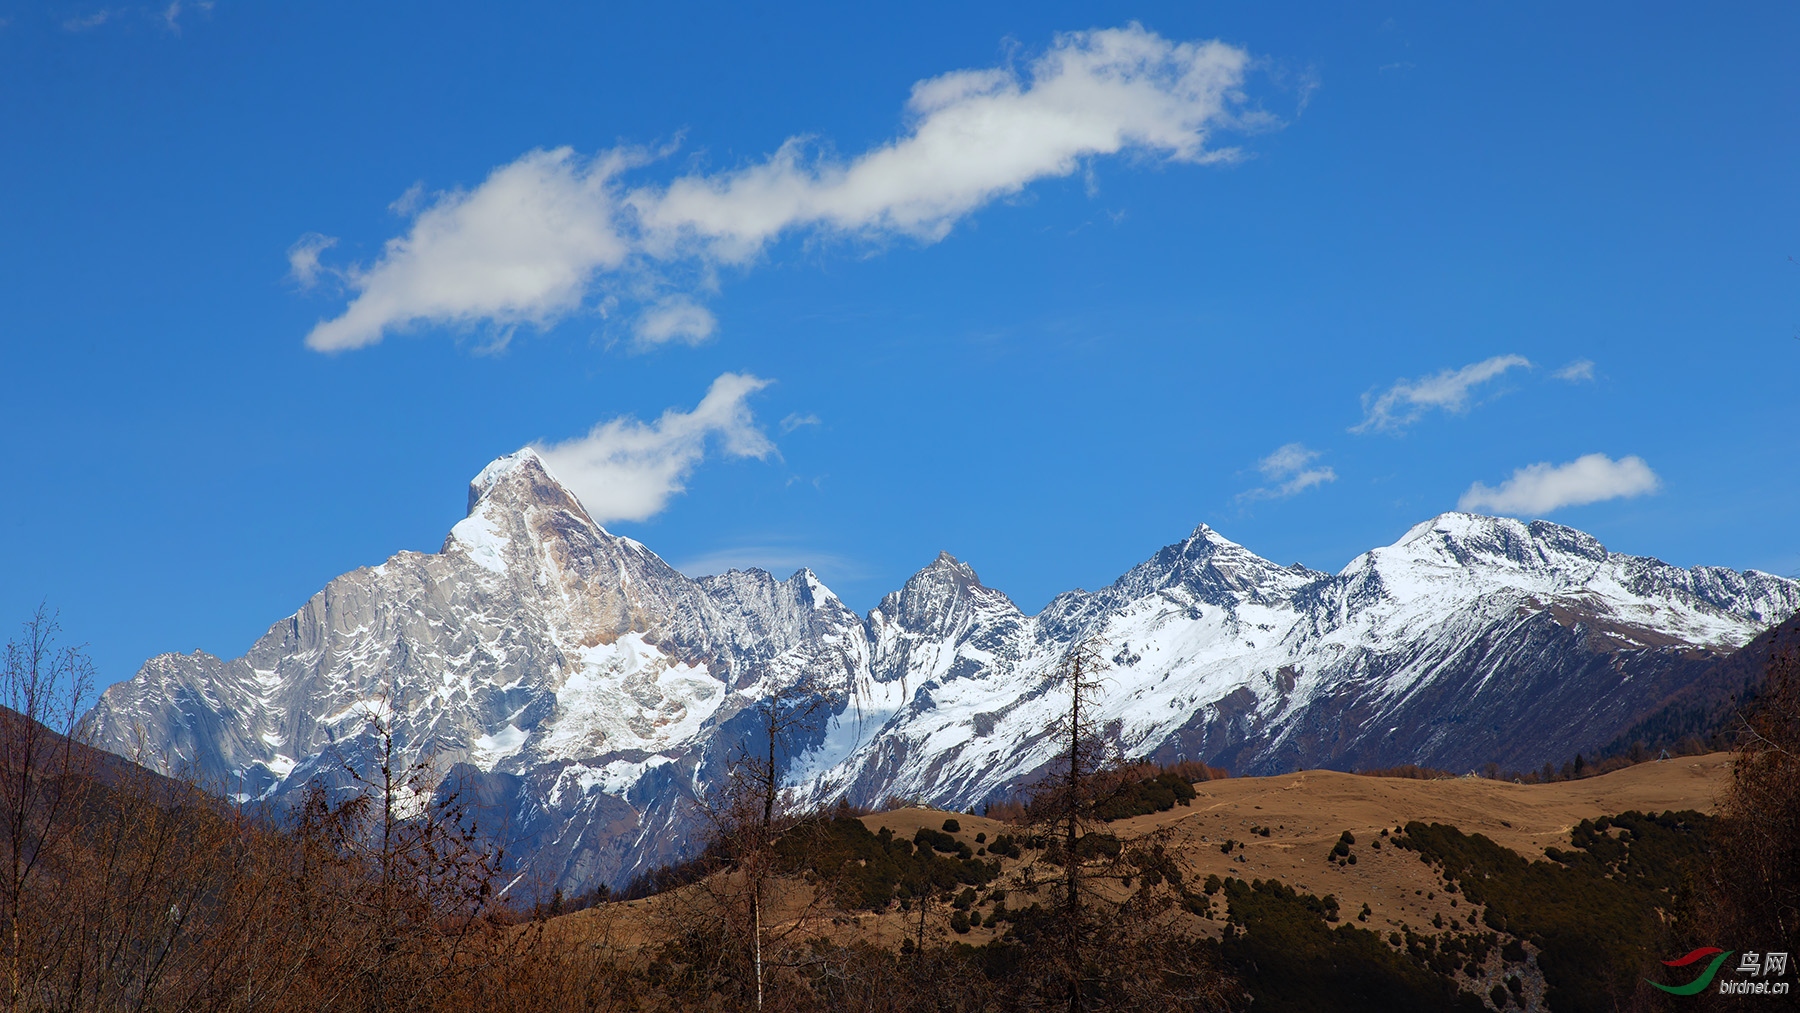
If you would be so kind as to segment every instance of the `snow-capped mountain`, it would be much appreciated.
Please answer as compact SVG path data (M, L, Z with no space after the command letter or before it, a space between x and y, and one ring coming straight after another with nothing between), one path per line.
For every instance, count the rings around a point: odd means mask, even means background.
M1064 705L1057 664L1075 641L1098 638L1111 658L1100 716L1108 736L1126 755L1200 759L1246 773L1418 763L1459 769L1492 760L1523 768L1604 742L1656 707L1708 661L1800 610L1800 584L1779 577L1612 554L1591 537L1560 525L1451 513L1426 522L1332 574L1270 563L1203 526L1098 592L1068 591L1032 617L945 553L860 619L805 569L780 582L760 570L689 579L637 542L602 530L530 449L496 460L471 483L469 511L436 554L406 553L337 578L236 660L167 653L103 695L90 718L98 744L167 772L188 773L238 797L281 801L317 778L338 786L369 767L383 726L405 753L473 792L522 857L526 889L613 883L690 851L697 816L688 802L758 738L756 708L773 699L816 715L782 749L788 782L802 800L876 802L893 794L961 808L1011 793L1055 754L1045 735Z

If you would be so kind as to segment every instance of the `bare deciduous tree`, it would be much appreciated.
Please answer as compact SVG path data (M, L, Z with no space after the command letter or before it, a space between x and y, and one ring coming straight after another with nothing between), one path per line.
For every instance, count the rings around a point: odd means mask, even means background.
M0 847L5 848L3 908L7 1009L18 1009L25 997L27 967L38 958L42 940L28 937L27 926L34 921L27 907L44 892L37 880L48 857L77 831L82 813L82 797L90 779L91 754L78 746L79 721L92 687L92 664L80 647L58 645L59 624L42 604L24 625L23 636L7 643L0 688L0 802Z
M1800 946L1800 635L1777 636L1771 646L1765 683L1754 710L1744 718L1730 780L1719 801L1716 848L1705 921L1718 938L1737 940L1740 947Z
M760 739L753 749L747 744L726 767L724 780L697 802L709 828L709 851L727 866L702 887L711 913L697 918L690 911L686 916L692 924L712 923L720 935L718 948L712 951L714 966L729 973L738 940L744 942L749 995L756 1009L763 1010L768 1000L769 971L773 967L792 968L808 962L794 945L828 900L823 889L803 879L777 884L777 839L802 824L801 813L789 811L784 804L781 754L792 749L795 735L815 727L827 697L812 679L804 679L777 692L772 690L755 709ZM779 924L771 923L770 906L778 887L789 901Z
M355 899L365 912L370 956L360 975L377 1011L426 1008L430 992L463 970L462 959L471 935L485 927L481 916L496 902L494 885L504 861L503 852L482 837L467 803L455 785L439 785L429 759L408 761L396 746L390 717L383 710L367 716L379 750L373 770L344 766L361 790L340 805L334 825L347 833L340 842L374 877Z

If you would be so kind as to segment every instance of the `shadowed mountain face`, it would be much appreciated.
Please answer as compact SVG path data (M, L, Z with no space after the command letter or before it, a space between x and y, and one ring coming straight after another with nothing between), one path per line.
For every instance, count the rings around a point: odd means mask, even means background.
M342 786L374 760L378 725L390 728L403 751L480 796L522 858L520 889L613 883L694 850L694 797L758 739L758 706L814 708L811 726L781 744L779 758L800 800L873 802L895 794L962 809L1013 792L1055 755L1046 734L1064 704L1056 663L1076 640L1099 637L1112 661L1099 714L1111 740L1129 756L1200 759L1245 773L1417 763L1459 770L1490 761L1525 768L1604 743L1663 705L1717 658L1800 609L1800 586L1783 578L1610 554L1590 536L1558 525L1445 513L1333 574L1272 564L1202 526L1098 592L1068 591L1031 617L946 553L860 619L805 569L780 582L760 570L689 579L639 544L599 528L529 449L493 462L470 486L470 510L436 554L407 553L339 577L237 659L165 654L105 693L90 719L100 745L233 786L238 797L283 801L314 778Z

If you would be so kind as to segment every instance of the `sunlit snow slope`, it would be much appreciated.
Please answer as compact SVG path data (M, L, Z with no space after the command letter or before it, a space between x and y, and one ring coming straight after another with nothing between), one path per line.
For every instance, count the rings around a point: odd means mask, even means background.
M168 653L105 693L91 716L99 744L168 772L188 772L237 797L282 802L316 778L341 789L371 765L382 726L410 758L430 758L434 774L475 793L522 858L520 890L613 883L691 851L696 819L689 800L758 738L755 708L771 698L815 714L780 750L790 782L801 799L913 797L960 808L1005 795L1030 780L1056 748L1044 737L1064 703L1057 662L1077 639L1098 638L1111 658L1101 716L1109 739L1126 755L1200 759L1251 774L1314 766L1352 768L1413 762L1460 769L1491 761L1526 768L1604 742L1659 705L1713 658L1800 609L1800 585L1780 577L1610 554L1591 537L1560 525L1450 513L1424 523L1334 575L1269 563L1203 526L1098 592L1070 591L1029 617L954 558L943 554L861 620L805 569L782 582L759 570L690 580L638 543L600 529L529 449L496 461L471 483L469 512L436 554L406 553L338 578L236 660Z

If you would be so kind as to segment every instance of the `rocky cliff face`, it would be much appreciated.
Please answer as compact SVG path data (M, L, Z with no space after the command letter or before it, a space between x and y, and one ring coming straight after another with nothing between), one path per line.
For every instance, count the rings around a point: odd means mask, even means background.
M1800 585L1778 577L1611 554L1590 536L1553 524L1445 513L1333 574L1272 564L1202 526L1098 592L1068 591L1032 617L945 554L859 619L807 570L780 581L759 570L688 579L636 542L604 531L529 449L494 462L471 483L469 512L436 554L405 553L338 578L236 660L165 654L104 694L91 717L99 744L168 772L188 772L237 797L281 802L316 778L340 787L371 766L380 731L479 797L522 857L520 890L616 883L692 849L696 821L689 800L758 737L754 709L772 699L819 715L779 756L799 799L917 797L959 809L1011 793L1055 755L1045 736L1063 705L1056 664L1076 640L1099 638L1112 661L1101 716L1109 737L1125 755L1201 759L1246 773L1418 763L1460 769L1491 761L1524 768L1605 742L1691 682L1699 666L1800 610Z
M350 769L372 770L381 728L389 730L409 758L429 757L440 774L454 774L504 814L516 851L530 854L533 880L570 885L612 880L681 855L692 817L682 808L685 786L713 777L736 744L734 720L757 701L802 681L835 704L868 669L860 621L807 571L780 582L760 572L690 581L637 542L601 530L529 450L491 464L470 486L470 511L436 554L400 553L382 565L342 575L257 642L244 657L227 662L203 654L158 656L132 680L107 690L91 717L99 743L168 771L186 771L241 799L280 799L316 778L348 786Z

